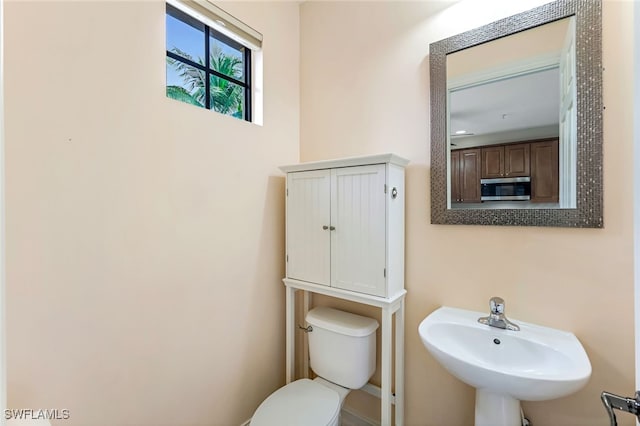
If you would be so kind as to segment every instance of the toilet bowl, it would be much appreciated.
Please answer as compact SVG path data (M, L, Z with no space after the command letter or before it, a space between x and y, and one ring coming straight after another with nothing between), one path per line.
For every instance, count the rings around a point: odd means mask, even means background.
M373 319L330 308L319 307L309 311L305 320L312 326L309 335L309 355L311 369L319 376L313 380L305 379L296 380L277 390L261 403L250 421L250 426L338 426L340 422L340 412L343 402L351 389L358 389L365 385L375 370L376 351L375 332L379 324Z
M340 387L321 378L317 378L313 380L305 379L297 380L279 389L268 397L258 408L251 420L250 426L276 425L289 426L339 426L340 412L343 403L350 389Z

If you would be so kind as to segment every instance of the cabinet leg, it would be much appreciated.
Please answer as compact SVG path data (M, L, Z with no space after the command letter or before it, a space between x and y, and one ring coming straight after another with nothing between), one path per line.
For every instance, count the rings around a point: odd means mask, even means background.
M309 361L308 338L308 333L303 333L303 345L302 352L303 356L301 364L302 366L302 373L300 377L305 378L309 378ZM308 325L304 322L312 302L312 294L307 291L303 291L303 325Z
M286 384L288 384L294 379L295 357L295 297L296 289L290 287L286 287L286 324L285 322L286 330L286 361L285 376Z
M405 303L403 298L395 315L395 399L395 422L396 426L402 426L404 423L404 339Z
M382 313L382 326L381 333L382 337L381 350L381 367L382 371L381 376L381 426L391 426L391 411L392 407L391 400L392 393L391 388L391 373L392 361L391 357L392 341L391 337L392 311L387 308L383 308Z

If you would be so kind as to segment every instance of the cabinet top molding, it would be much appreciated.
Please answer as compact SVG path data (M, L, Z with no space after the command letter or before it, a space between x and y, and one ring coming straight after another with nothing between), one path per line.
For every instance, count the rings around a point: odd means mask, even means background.
M301 163L291 165L279 166L280 170L286 173L291 172L314 170L365 165L376 164L383 164L387 163L396 165L404 168L410 161L391 153L385 153L387 154L382 154L354 157L347 157L343 158Z

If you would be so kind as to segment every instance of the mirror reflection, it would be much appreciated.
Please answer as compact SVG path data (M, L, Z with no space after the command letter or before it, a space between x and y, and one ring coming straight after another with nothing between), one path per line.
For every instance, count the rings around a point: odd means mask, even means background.
M447 85L447 161L448 179L447 196L449 209L465 209L576 208L576 160L577 156L575 54L575 17L571 17L446 55Z

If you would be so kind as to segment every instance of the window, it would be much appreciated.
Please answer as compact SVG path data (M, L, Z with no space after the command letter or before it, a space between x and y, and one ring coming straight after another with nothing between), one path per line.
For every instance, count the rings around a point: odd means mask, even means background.
M239 41L210 26L182 10L170 4L166 4L166 93L167 97L248 121L252 121L251 49ZM215 22L220 23L225 27L224 21L214 15Z

